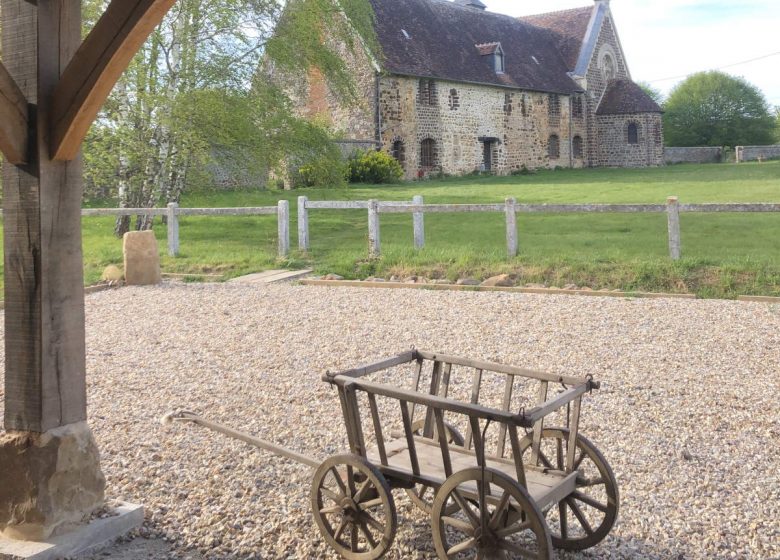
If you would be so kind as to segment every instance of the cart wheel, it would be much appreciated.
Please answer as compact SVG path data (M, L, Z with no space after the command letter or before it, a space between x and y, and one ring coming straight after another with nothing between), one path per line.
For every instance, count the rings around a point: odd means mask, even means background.
M396 510L390 488L381 472L362 457L350 454L330 457L316 469L312 484L312 506L314 518L327 543L341 555L350 560L374 560L380 558L388 551L395 537L397 526Z
M507 560L516 558L546 560L551 559L552 546L548 529L542 513L523 487L507 475L490 468L470 468L458 472L449 477L437 492L433 503L432 518L433 538L438 557L443 560L458 559L498 559ZM486 483L486 493L493 495L480 502L478 487Z
M575 468L579 470L575 492L568 496L548 512L548 520L552 536L553 545L557 548L577 551L589 548L603 540L610 531L617 519L619 507L619 495L617 483L614 473L601 452L586 438L578 434L576 441ZM564 470L569 431L565 428L547 428L543 430L538 465L549 469ZM525 464L530 462L532 440L532 436L526 436L520 444Z
M416 507L428 514L432 512L432 503L436 488L418 483L414 488L404 490ZM445 422L444 424L447 435L448 444L464 447L465 440L456 427L449 423ZM413 431L416 435L421 435L424 427L424 419L419 419L413 423L412 427Z

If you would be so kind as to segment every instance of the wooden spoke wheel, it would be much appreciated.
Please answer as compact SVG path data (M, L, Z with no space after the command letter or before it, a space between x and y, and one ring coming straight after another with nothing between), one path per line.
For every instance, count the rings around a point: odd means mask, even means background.
M552 547L550 536L543 514L525 490L513 479L494 469L469 468L458 472L449 477L437 492L433 503L432 516L433 538L438 557L443 560L488 560L498 559L503 560L524 559L551 560ZM480 486L484 486L485 500L480 499Z
M429 515L432 510L432 504L436 489L430 486L419 484L413 488L405 490L414 505ZM444 424L447 435L447 440L448 444L463 447L465 440L455 426L445 422ZM422 435L424 424L424 419L419 419L412 424L412 428L415 435Z
M586 438L577 434L574 468L579 471L576 484L576 491L554 506L546 514L551 533L553 545L557 548L576 551L590 548L604 539L613 526L618 516L619 502L619 495L617 483L614 473L601 452ZM538 461L538 466L554 470L564 470L569 436L569 430L565 428L548 428L543 430ZM531 458L532 434L521 441L524 462L529 465Z
M329 458L316 469L313 480L311 497L314 519L327 543L341 555L350 560L374 560L380 558L388 551L396 534L397 524L396 510L390 488L381 472L361 457L347 454Z

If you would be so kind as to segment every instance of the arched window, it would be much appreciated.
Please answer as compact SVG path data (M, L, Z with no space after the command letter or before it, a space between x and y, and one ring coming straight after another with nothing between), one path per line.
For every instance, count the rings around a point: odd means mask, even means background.
M630 144L639 144L639 128L637 123L632 122L628 124L627 132L628 142Z
M559 137L553 134L549 137L548 142L548 154L550 159L558 159L560 156L560 144Z
M421 143L420 156L420 167L425 168L434 168L436 165L436 142L432 139L428 138L423 140Z
M495 59L494 63L495 67L495 72L499 74L505 73L505 55L500 45L499 45L495 53Z
M578 159L582 159L583 155L583 144L581 136L574 136L572 143L573 158Z
M403 166L405 159L405 150L403 141L399 139L395 139L392 145L391 155L395 159Z

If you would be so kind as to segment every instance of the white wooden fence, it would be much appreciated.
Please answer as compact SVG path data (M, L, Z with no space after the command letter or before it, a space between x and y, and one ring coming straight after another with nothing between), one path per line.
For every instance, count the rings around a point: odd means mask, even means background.
M179 216L246 216L277 215L278 243L278 253L281 258L290 254L290 223L289 200L280 200L277 206L261 207L219 208L181 208L175 203L168 204L167 208L128 208L118 209L114 208L82 209L82 216L134 216L138 215L153 216L166 216L168 229L168 255L174 257L179 254Z
M425 213L460 213L465 212L504 213L506 225L506 244L508 257L518 256L519 247L517 224L517 215L535 213L563 214L574 213L667 213L669 255L674 260L681 259L680 213L761 212L780 212L780 204L765 203L747 204L680 204L677 197L668 197L666 204L520 204L513 198L507 198L503 204L424 204L422 196L415 196L412 202L346 201L309 201L307 197L298 197L298 231L299 249L307 252L310 248L309 210L322 210L364 209L368 211L368 230L369 254L373 257L379 257L381 253L380 214L413 213L414 248L421 249L425 244L424 217Z
M505 217L507 254L511 257L517 256L519 251L517 220L518 214L621 213L667 213L669 256L676 261L681 258L681 236L680 213L755 213L780 212L780 204L773 203L701 204L680 204L677 197L668 197L666 204L586 204L582 205L544 204L518 204L514 198L507 198L503 204L424 204L423 196L415 196L411 202L381 202L377 200L359 201L311 201L305 196L299 196L298 201L298 248L305 252L310 250L309 214L313 210L368 210L368 230L369 254L375 258L381 256L381 239L380 214L412 214L414 246L418 249L425 247L425 222L424 217L426 213L503 213ZM244 216L277 215L278 255L285 258L290 252L290 209L288 200L280 200L276 206L229 208L181 208L174 202L163 208L110 208L82 209L82 216L166 216L168 227L168 254L174 257L179 254L179 216Z

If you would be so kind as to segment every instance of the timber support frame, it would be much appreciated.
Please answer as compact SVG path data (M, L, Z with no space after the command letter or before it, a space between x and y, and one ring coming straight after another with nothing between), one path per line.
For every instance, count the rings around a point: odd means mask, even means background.
M4 65L0 61L0 149L7 161L13 164L23 164L27 162L29 134L28 103L26 98Z
M2 55L0 66L0 150L3 154L3 207L5 291L5 352L4 433L0 433L0 471L11 492L0 492L0 539L45 540L55 531L81 523L103 504L105 480L101 472L98 452L87 419L84 285L81 230L82 176L81 144L105 100L139 48L176 0L112 0L98 23L82 44L81 0L0 0Z

